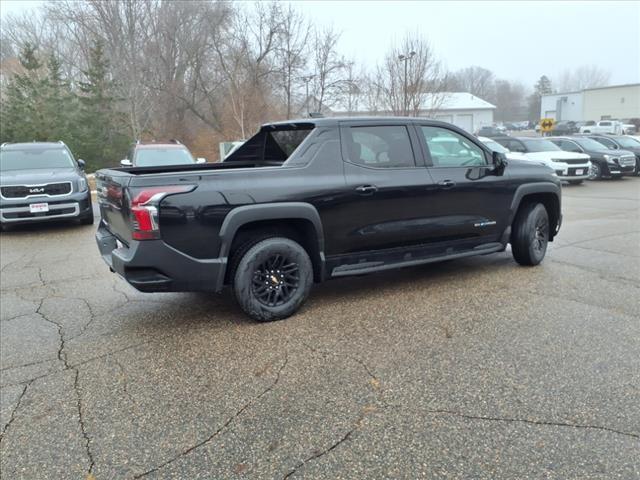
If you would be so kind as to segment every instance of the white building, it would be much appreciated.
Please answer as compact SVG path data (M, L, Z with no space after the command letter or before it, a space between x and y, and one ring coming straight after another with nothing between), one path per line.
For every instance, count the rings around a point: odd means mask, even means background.
M541 118L553 118L558 121L579 121L640 118L640 84L629 84L587 89L576 92L571 92L547 95L541 96Z
M431 104L435 105L426 112L429 116L438 120L449 122L472 133L484 126L489 126L493 125L494 112L496 106L470 93L462 92L444 93L444 98L433 103L429 98L423 103L426 106Z
M578 92L570 92L558 94L547 95L541 96L541 111L540 118L552 118L558 121L583 121L583 105L584 91Z
M463 92L447 92L436 94L425 94L421 102L422 109L420 110L419 115L451 123L460 127L471 133L484 126L493 126L494 111L496 107L490 103L469 93ZM348 109L343 107L332 107L328 115L337 116L393 116L392 111L371 111L361 108Z
M640 83L636 84L622 85L590 89L584 90L584 97L583 114L584 120L600 120L640 118Z

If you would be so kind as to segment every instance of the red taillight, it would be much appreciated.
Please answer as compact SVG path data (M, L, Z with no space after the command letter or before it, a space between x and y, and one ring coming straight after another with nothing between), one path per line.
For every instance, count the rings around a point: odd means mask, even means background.
M134 195L131 204L131 211L133 215L133 227L132 238L135 240L147 240L160 238L158 222L158 206L160 202L166 195L176 193L185 193L192 190L196 187L192 185L183 185L179 186L167 186L146 188L141 190Z

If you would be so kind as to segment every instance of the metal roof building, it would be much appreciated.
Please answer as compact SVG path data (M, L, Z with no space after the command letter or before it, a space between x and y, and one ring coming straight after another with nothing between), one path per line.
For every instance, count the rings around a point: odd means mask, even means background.
M444 92L435 94L427 93L421 98L419 116L424 116L451 123L472 133L483 126L491 126L494 121L494 112L496 106L470 93L464 92ZM354 107L350 109L343 106L332 107L329 115L336 116L392 116L393 112L386 110L372 111L365 109L359 101Z

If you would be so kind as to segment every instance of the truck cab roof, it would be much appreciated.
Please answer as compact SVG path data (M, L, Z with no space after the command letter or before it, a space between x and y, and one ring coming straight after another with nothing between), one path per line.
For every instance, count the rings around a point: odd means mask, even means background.
M365 124L370 123L398 124L415 123L427 123L430 125L444 125L451 126L449 123L424 117L381 116L354 116L352 117L333 117L311 118L302 118L266 123L261 126L261 129L288 127L300 128L301 127L311 128L316 127L326 127L337 126L343 123L361 123Z

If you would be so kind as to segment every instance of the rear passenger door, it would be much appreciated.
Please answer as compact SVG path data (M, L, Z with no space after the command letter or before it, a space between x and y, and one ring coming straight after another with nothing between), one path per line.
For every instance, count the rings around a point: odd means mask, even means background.
M433 182L425 167L415 130L405 123L342 123L341 128L341 140L345 177L347 187L339 217L333 224L334 228L327 242L331 247L329 254L342 254L404 246L421 243L428 237L430 208L428 201L429 187Z
M494 174L490 154L465 135L454 130L441 126L419 125L417 129L425 150L428 169L434 182L428 201L430 213L440 226L432 240L460 241L468 247L498 241L508 224L510 202L514 192L507 176Z

